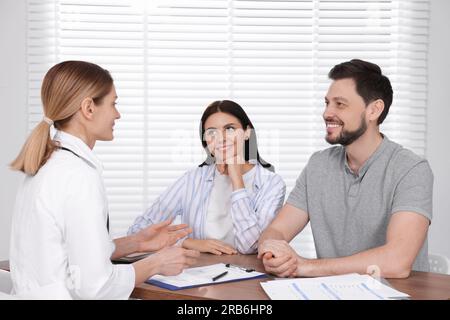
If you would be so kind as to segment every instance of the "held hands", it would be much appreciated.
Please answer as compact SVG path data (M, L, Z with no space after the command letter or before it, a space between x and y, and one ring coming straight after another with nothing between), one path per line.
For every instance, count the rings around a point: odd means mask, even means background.
M136 233L135 238L138 244L138 252L154 252L166 247L171 246L177 242L180 239L186 236L193 231L186 224L170 225L174 219L169 219L164 221L150 226Z
M303 260L303 258L299 257L286 241L282 240L267 240L259 245L258 252L258 258L261 259L261 258L266 271L275 275L278 277L293 277L298 276L297 271L299 266L299 262Z
M233 254L237 254L237 250L225 243L221 241L212 239L204 240L194 239L188 238L183 242L182 246L187 249L191 249L214 254L217 255L228 254L232 255Z

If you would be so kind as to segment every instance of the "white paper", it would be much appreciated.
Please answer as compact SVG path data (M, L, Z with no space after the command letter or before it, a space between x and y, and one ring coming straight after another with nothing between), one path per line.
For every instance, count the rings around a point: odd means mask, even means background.
M338 276L298 279L277 280L260 283L264 290L272 300L377 300L407 298L409 296L386 285L368 275L350 274Z
M225 282L230 281L251 278L263 275L263 273L254 271L250 272L232 266L228 267L222 263L219 264L185 269L183 272L176 276L169 276L155 275L148 280L156 280L177 287L184 287ZM211 280L216 276L226 271L228 272L226 275L215 281Z

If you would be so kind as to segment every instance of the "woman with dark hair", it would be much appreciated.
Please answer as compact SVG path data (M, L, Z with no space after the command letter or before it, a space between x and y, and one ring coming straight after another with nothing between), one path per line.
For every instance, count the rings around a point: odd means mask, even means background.
M233 101L224 100L214 102L207 107L202 116L200 126L200 138L207 155L206 160L196 168L187 172L162 194L143 215L139 216L129 230L128 234L133 234L150 225L180 215L182 222L191 226L193 230L192 237L183 239L182 247L215 254L252 253L256 252L259 236L275 217L284 202L285 184L280 176L273 172L273 167L260 158L258 151L255 130L253 125L242 107Z

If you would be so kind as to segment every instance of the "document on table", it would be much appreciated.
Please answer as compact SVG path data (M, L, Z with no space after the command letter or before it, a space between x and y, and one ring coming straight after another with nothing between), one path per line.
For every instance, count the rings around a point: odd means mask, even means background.
M159 286L171 290L177 290L190 288L198 286L222 283L243 280L266 277L266 274L245 269L235 265L228 266L220 262L219 264L185 269L182 273L176 276L168 276L156 275L147 280L147 283Z
M272 300L375 300L398 299L408 298L409 296L386 285L368 275L350 274L338 276L298 279L275 280L261 283L262 288Z

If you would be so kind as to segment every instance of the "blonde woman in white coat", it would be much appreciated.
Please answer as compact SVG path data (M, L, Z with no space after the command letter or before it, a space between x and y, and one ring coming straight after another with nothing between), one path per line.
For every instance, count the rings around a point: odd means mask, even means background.
M114 124L120 117L115 101L117 97L113 81L108 71L94 64L81 61L66 61L56 65L49 70L43 81L41 95L45 116L31 134L11 168L24 172L27 176L18 191L12 226L10 262L14 293L27 297L66 299L121 299L129 297L134 287L155 274L175 275L196 261L199 252L171 246L191 231L186 225L170 226L171 221L166 221L143 230L135 235L113 240L108 236L108 206L102 179L102 166L92 150L97 140L106 141L112 140ZM157 251L152 255L130 265L112 265L111 260L131 253ZM55 137L50 139L50 128L53 124L57 131Z

